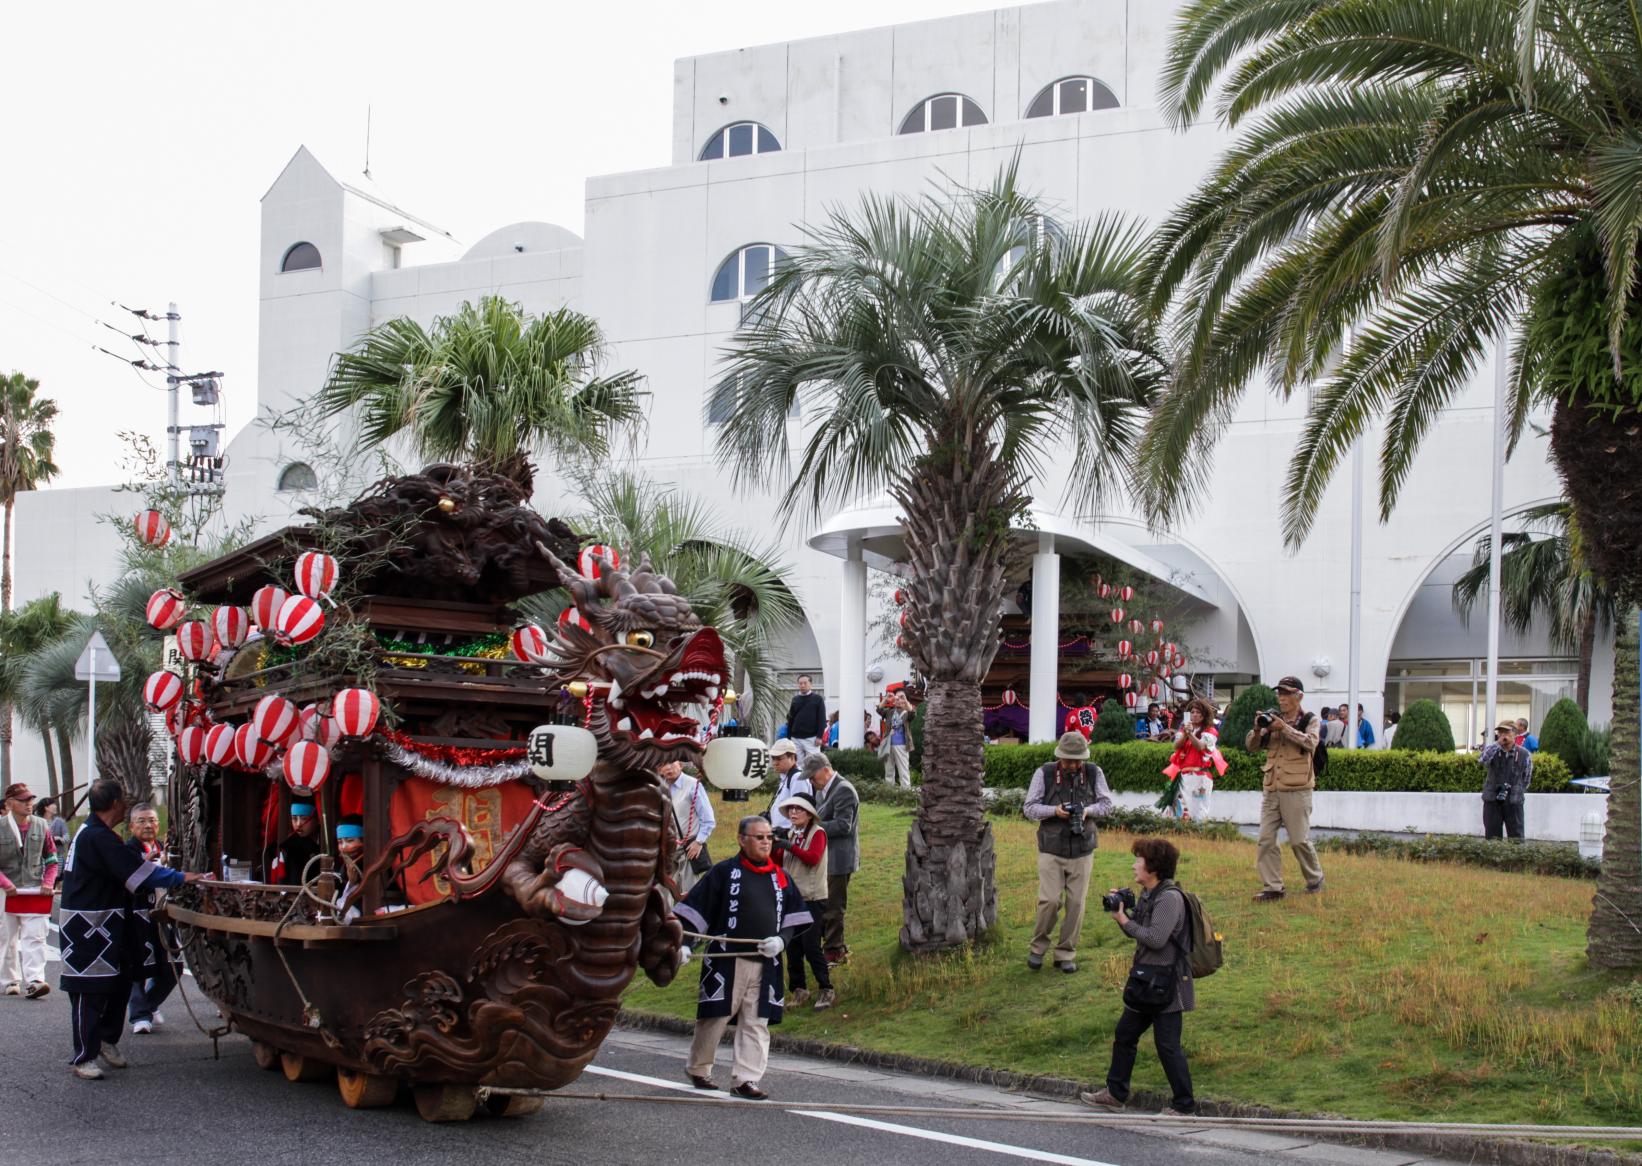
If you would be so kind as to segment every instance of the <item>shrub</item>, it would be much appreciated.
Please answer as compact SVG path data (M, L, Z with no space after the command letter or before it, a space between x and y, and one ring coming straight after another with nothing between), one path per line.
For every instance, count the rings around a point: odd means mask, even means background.
M1236 696L1225 710L1220 737L1222 751L1234 750L1241 751L1247 735L1253 728L1255 714L1262 709L1278 707L1277 695L1274 690L1263 684L1255 683Z
M921 791L917 788L900 787L886 783L879 779L865 778L857 780L852 778L852 782L862 803L882 804L911 809L917 808L921 800Z
M1096 743L1124 744L1136 740L1136 719L1119 698L1108 698L1103 706L1092 734L1092 741Z
M826 754L835 771L857 784L863 780L883 780L883 762L872 749L829 749Z
M1451 723L1436 702L1429 700L1416 700L1404 711L1393 739L1393 751L1425 751L1453 754L1455 749ZM1334 757L1345 751L1338 750L1330 752L1331 768Z
M1565 844L1541 842L1525 842L1450 835L1429 835L1408 839L1373 833L1363 833L1350 838L1335 836L1317 840L1317 847L1323 850L1394 857L1423 862L1454 862L1500 870L1553 876L1594 878L1600 873L1600 863L1580 856L1576 847Z
M1611 773L1610 757L1611 753L1612 731L1610 726L1589 729L1585 736L1581 748L1581 762L1579 769L1579 776L1605 776Z
M1590 730L1585 716L1575 701L1564 698L1557 701L1547 712L1537 734L1539 742L1539 757L1551 754L1558 756L1579 776L1584 776L1583 753Z

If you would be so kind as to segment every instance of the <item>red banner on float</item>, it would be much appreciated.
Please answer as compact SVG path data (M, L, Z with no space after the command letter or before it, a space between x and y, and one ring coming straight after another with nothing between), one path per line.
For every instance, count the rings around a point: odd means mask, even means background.
M425 779L407 776L398 783L391 802L391 833L395 838L407 832L414 823L444 816L462 823L470 834L473 846L472 869L476 874L487 866L510 831L528 814L535 796L523 781L511 781L494 788L472 790L453 787ZM448 883L439 878L422 881L431 864L431 856L418 859L405 874L404 885L408 901L414 905L440 900L449 892Z

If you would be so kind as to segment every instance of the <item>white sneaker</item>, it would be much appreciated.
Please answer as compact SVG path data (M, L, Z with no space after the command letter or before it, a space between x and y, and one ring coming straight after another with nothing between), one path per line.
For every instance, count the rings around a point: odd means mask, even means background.
M6 984L4 991L6 995L20 995L22 989L21 984L17 982L11 982Z
M132 1034L142 1035L151 1034L154 1029L153 1023L149 1019L135 1021L131 1027Z
M116 1046L103 1042L99 1056L103 1063L110 1068L123 1069L128 1067L128 1061L119 1053Z
M156 1010L152 1016L152 1023L154 1027L161 1027L166 1023L162 1013Z
M101 1080L104 1076L102 1071L93 1061L73 1066L72 1073L76 1078L84 1080Z

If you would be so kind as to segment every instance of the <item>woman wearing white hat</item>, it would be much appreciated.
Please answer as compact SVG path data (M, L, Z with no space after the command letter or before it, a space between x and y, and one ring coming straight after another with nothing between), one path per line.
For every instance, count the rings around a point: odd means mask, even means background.
M825 902L827 894L826 834L820 825L816 807L810 796L793 793L781 801L775 808L790 821L792 833L785 843L777 843L783 850L783 870L795 883L806 902ZM818 992L813 1008L824 1011L833 1005L836 998L822 946L822 925L818 919L797 936L787 951L790 996L793 1007L801 1005L810 999L804 968L806 958L817 979Z

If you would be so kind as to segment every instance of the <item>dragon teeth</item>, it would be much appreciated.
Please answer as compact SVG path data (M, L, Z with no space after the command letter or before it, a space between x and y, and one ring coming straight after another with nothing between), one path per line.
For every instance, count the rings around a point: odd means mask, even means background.
M611 685L607 698L608 702L619 707L621 702L622 688L619 679L612 678Z
M705 691L706 698L710 701L715 701L719 694L719 689L716 684L709 685Z
M639 735L639 739L644 740L648 740L654 738L654 732L646 727Z
M630 718L624 717L617 723L616 728L623 731L631 732L632 728L632 722Z

